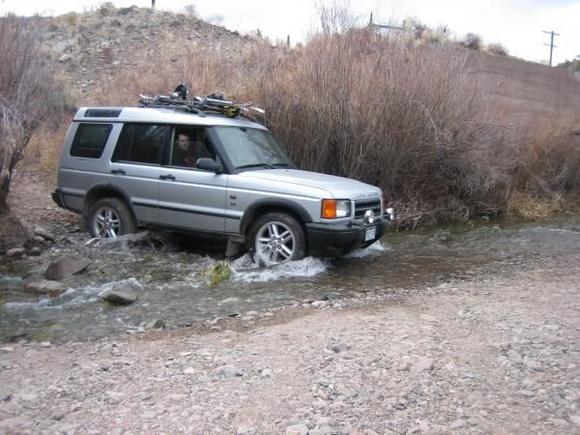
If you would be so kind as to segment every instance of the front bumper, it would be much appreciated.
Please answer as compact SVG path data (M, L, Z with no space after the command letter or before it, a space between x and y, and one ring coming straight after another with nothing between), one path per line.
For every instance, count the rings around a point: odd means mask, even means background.
M336 224L328 224L312 223L306 224L306 228L309 251L311 255L323 257L329 257L342 255L355 249L367 246L380 239L384 232L385 224L384 220L378 220L371 224L358 224L354 223ZM365 241L366 230L373 227L377 228L376 229L375 237L371 240Z

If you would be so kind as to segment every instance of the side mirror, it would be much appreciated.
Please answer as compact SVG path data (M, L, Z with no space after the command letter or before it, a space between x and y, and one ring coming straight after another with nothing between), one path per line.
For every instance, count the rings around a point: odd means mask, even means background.
M199 170L200 169L213 172L218 174L223 172L223 168L221 164L210 158L199 158L196 162L196 166Z

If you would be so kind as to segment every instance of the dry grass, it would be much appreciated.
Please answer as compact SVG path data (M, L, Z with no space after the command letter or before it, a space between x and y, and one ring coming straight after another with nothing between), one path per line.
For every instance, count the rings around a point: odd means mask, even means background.
M580 124L571 121L567 126L537 126L524 136L521 131L506 131L485 121L482 101L465 70L467 51L454 44L418 44L406 38L386 39L366 30L350 30L341 34L328 32L314 36L305 46L294 50L274 49L259 41L233 55L192 46L187 55L172 63L169 53L143 59L140 67L123 71L101 86L85 104L106 105L135 105L140 93L165 94L179 83L186 83L194 95L207 94L218 90L235 99L253 102L266 108L268 127L272 129L290 155L301 168L355 178L381 187L389 204L397 206L401 228L413 228L419 224L462 220L482 215L497 216L509 209L514 214L531 216L559 209L553 204L580 187L580 148L560 132ZM56 139L52 152L43 148L40 156L47 168L55 168L61 134L44 137L46 143Z

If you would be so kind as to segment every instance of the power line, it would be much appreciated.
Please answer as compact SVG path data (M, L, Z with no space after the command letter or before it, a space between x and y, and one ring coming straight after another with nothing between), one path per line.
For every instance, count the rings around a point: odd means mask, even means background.
M561 36L553 31L543 31L543 33L550 34L550 44L546 44L546 43L543 45L550 46L550 51L549 64L550 68L552 65L553 49L558 47L554 45L554 36Z

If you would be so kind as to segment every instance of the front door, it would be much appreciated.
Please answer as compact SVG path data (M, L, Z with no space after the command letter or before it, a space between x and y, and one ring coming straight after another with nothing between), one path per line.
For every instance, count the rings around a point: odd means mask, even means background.
M196 230L218 232L225 232L225 210L226 190L228 175L215 173L198 169L196 165L197 159L204 157L208 158L219 159L206 132L204 127L177 126L174 130L172 145L165 163L160 169L160 175L158 212L159 224L187 230Z

